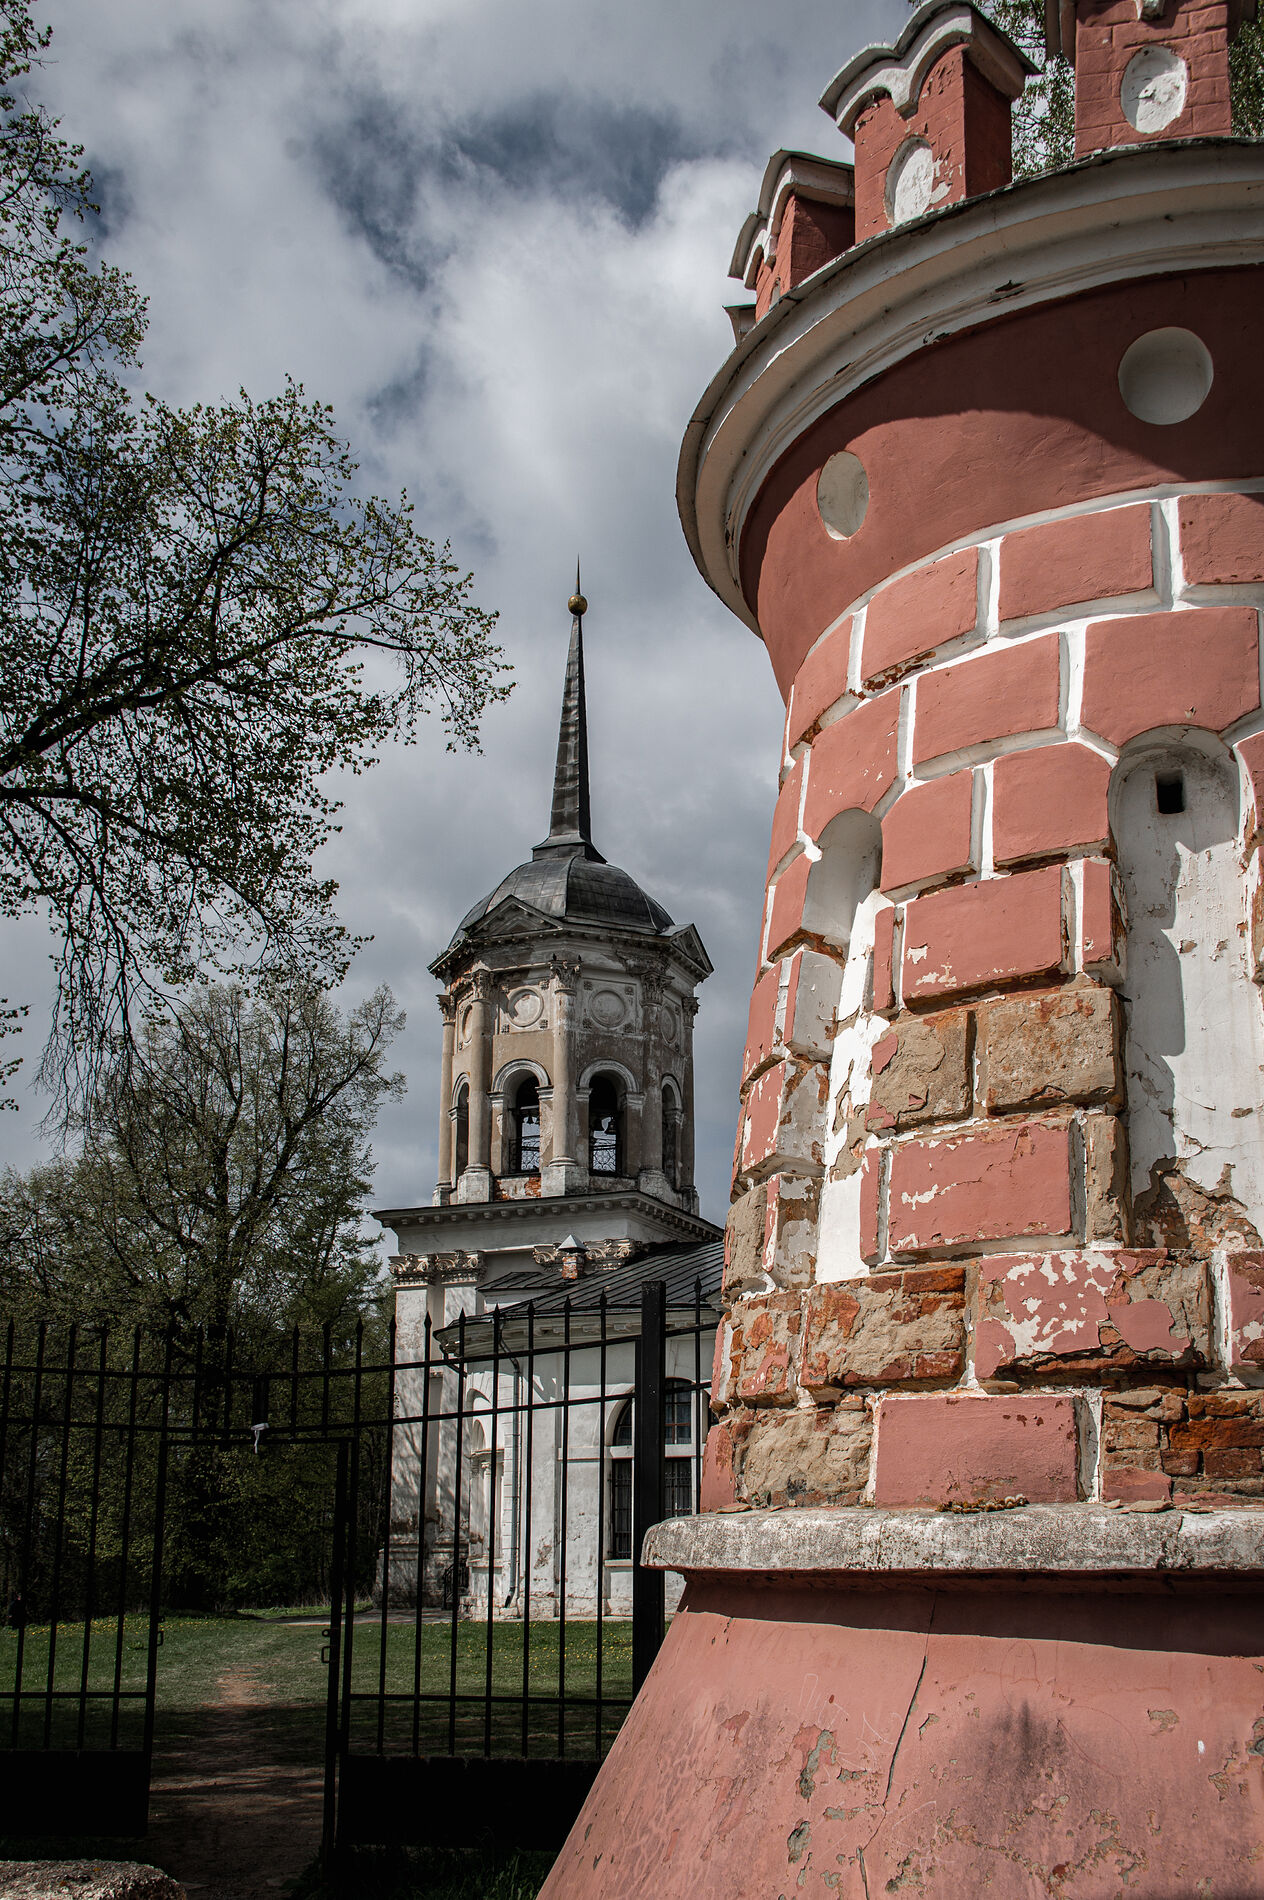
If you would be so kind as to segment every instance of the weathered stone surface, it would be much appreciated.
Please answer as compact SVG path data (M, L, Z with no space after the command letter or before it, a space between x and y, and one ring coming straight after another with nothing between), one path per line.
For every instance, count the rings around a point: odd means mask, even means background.
M1023 1120L969 1134L911 1139L894 1147L890 1171L888 1244L892 1254L931 1251L987 1239L1068 1233L1071 1225L1070 1162L1067 1128Z
M739 1196L731 1205L725 1224L723 1290L726 1301L737 1299L749 1292L757 1292L764 1287L764 1251L767 1204L767 1185L760 1183Z
M1081 718L1088 729L1115 744L1162 725L1193 725L1219 732L1261 704L1256 610L1234 605L1197 608L1197 622L1187 626L1183 615L1156 613L1093 622L1086 631Z
M973 837L973 773L967 769L905 789L883 819L882 890L891 892L902 887L932 883L977 868Z
M773 1166L788 1167L793 1171L818 1172L822 1169L828 1089L828 1065L789 1058L762 1073L747 1097L742 1161L744 1170L766 1172Z
M1090 1112L1084 1117L1086 1239L1091 1242L1124 1242L1129 1239L1128 1152L1126 1127L1119 1116L1108 1110Z
M947 1266L890 1273L812 1288L806 1303L800 1383L820 1400L852 1387L960 1377L965 1363L965 1269Z
M815 1061L828 1061L831 1055L842 972L839 962L813 949L799 949L788 961L783 1017L782 1040L791 1053Z
M736 1447L737 1497L761 1506L811 1505L825 1502L856 1503L867 1484L873 1421L862 1401L854 1400L833 1407L737 1414L726 1421Z
M778 1174L748 1190L733 1203L726 1222L725 1241L724 1295L730 1301L767 1290L769 1278L777 1288L806 1287L812 1283L816 1254L821 1180L812 1177Z
M1258 1370L1264 1362L1264 1253L1244 1249L1226 1251L1225 1258L1228 1291L1229 1363L1233 1371Z
M979 1503L1019 1496L1036 1503L1072 1502L1078 1496L1078 1451L1074 1401L1067 1395L1004 1396L946 1393L883 1398L878 1408L874 1501L881 1506Z
M1161 1250L1106 1249L985 1256L979 1260L975 1369L981 1379L1005 1370L1041 1371L1073 1360L1081 1370L1146 1365L1200 1365L1210 1360L1210 1291L1205 1263L1190 1259L1174 1259Z
M743 1058L742 1078L744 1084L771 1061L776 1042L775 1022L779 998L781 966L775 963L759 977L753 989L748 1018L747 1038Z
M1182 1517L1178 1512L1133 1516L1085 1502L964 1515L921 1511L872 1509L773 1511L668 1520L649 1531L643 1561L662 1569L760 1572L828 1571L837 1574L1058 1574L1095 1573L1145 1575L1220 1573L1264 1577L1264 1513L1215 1512Z
M722 1421L711 1427L704 1448L699 1487L699 1511L710 1512L732 1505L736 1498L735 1448L732 1430L727 1421Z
M1063 968L1066 952L1062 898L1062 870L1054 865L932 892L915 898L904 908L902 993L906 1002L947 998L972 990L1050 976Z
M1106 844L1109 834L1107 798L1111 767L1100 755L1074 742L1004 754L993 767L993 858L998 866L1019 863L1026 859L1059 855L1077 847Z
M970 1108L969 1055L970 1011L957 1008L925 1016L906 1015L898 1018L873 1047L871 1058L871 1091L865 1124L875 1131L963 1117Z
M814 1275L817 1253L821 1183L819 1178L780 1174L771 1177L766 1185L767 1192L764 1249L765 1269L778 1288L810 1287Z
M799 1292L778 1292L738 1301L717 1330L711 1405L716 1409L741 1401L756 1404L791 1404L794 1399L801 1338L802 1296Z
M1122 1501L1171 1500L1176 1505L1257 1507L1264 1499L1264 1392L1234 1390L1199 1393L1172 1386L1159 1394L1112 1392L1104 1399L1102 1427L1102 1497ZM1157 1402L1137 1413L1135 1399L1156 1396Z
M1120 1090L1119 1007L1113 992L1094 984L1074 984L1060 989L985 1003L978 1010L978 1061L980 1098L990 1113L1067 1101L1094 1103L1118 1100Z
M0 1900L71 1900L140 1900L185 1900L185 1888L156 1867L134 1862L82 1859L74 1860L0 1861Z

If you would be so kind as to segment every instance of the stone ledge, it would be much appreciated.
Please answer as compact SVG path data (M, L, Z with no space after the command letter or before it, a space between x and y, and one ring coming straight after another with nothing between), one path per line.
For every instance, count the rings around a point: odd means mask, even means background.
M642 1558L649 1567L687 1572L799 1573L848 1577L897 1574L921 1578L1013 1573L1028 1577L1095 1573L1105 1576L1173 1575L1264 1579L1264 1510L1133 1513L1086 1505L1031 1505L1011 1510L960 1514L852 1507L719 1513L669 1520L649 1529Z
M82 1859L78 1860L0 1861L0 1900L185 1900L185 1888L154 1866L131 1862Z

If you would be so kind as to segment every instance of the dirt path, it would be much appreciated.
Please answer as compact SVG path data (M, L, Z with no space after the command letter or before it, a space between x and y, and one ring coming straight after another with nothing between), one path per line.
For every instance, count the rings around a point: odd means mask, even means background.
M300 1765L275 1763L267 1725L268 1691L253 1671L240 1667L227 1670L215 1683L215 1702L203 1708L196 1737L157 1748L151 1787L150 1830L145 1849L153 1860L185 1885L191 1900L282 1900L286 1888L315 1857L320 1844L322 1775L319 1759Z

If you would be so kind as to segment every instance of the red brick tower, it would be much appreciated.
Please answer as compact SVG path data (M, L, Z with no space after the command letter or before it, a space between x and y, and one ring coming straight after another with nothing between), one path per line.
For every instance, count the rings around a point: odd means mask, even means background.
M1050 41L1075 61L1077 162L1011 185L1008 112L1025 79L1023 58L969 3L930 0L892 47L871 48L839 73L821 102L856 145L853 189L794 158L779 153L734 264L759 297L689 427L680 465L680 510L699 569L768 650L788 711L743 1082L703 1516L659 1527L648 1554L688 1580L663 1653L546 1889L546 1895L772 1900L778 1895L1243 1896L1264 1891L1264 943L1260 609L1264 602L1264 150L1229 136L1228 50L1243 10L1231 0L1060 0ZM797 272L776 233L840 234L850 196L856 241Z

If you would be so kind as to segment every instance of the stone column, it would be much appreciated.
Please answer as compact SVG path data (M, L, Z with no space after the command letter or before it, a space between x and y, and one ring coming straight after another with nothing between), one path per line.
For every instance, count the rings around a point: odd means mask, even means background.
M471 974L472 1003L470 1037L469 1163L456 1190L459 1202L483 1202L491 1199L490 1145L491 1007L494 984L492 973L486 969L476 969Z
M452 1118L452 1097L455 1039L456 1002L451 992L445 992L437 999L442 1016L441 1099L438 1136L438 1171L434 1200L437 1205L448 1204L453 1186L454 1134Z
M641 984L643 1050L642 1071L643 1088L638 1146L634 1152L631 1146L631 1126L629 1117L629 1158L635 1158L635 1173L639 1190L665 1202L675 1198L662 1168L662 1008L664 985L662 972L655 970L644 975Z
M573 1073L573 1024L574 1002L580 968L579 958L551 957L554 998L554 1019L552 1081L552 1144L550 1160L541 1173L541 1194L547 1197L582 1191L588 1186L587 1169L576 1157L575 1083Z
M691 995L682 999L681 1013L682 1017L683 1061L681 1117L679 1136L679 1177L681 1202L697 1213L697 1195L694 1183L695 1149L694 1118L695 1109L694 1094L693 1028L699 1005L697 997Z

